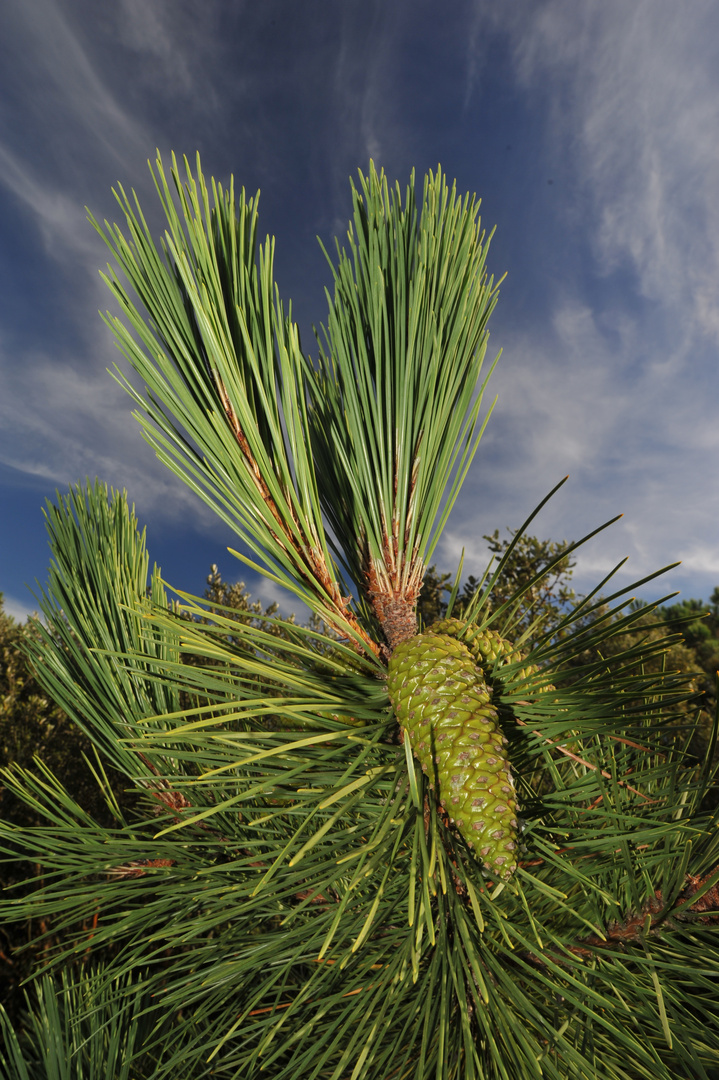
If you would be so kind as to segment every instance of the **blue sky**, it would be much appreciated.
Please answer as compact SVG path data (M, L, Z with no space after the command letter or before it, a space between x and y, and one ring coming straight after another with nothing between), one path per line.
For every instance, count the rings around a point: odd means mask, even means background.
M217 562L227 580L243 579L266 602L276 598L272 585L250 576L225 550L234 539L160 463L140 437L128 400L105 370L120 357L97 312L109 303L97 270L107 262L102 244L85 220L85 207L114 221L113 183L135 188L152 223L162 227L146 162L156 152L201 153L204 172L260 192L261 230L277 236L276 270L283 297L292 299L310 353L313 325L324 320L327 271L315 237L343 236L350 210L348 177L372 158L404 186L413 165L420 176L439 162L458 187L481 195L483 223L497 228L488 263L495 276L508 272L491 325L490 353L504 352L490 387L500 399L435 560L452 571L464 544L467 572L481 572L487 560L482 534L517 526L563 474L571 478L532 527L542 537L575 539L618 512L625 517L586 549L574 574L579 589L589 589L624 555L623 584L681 558L682 566L641 594L648 599L675 589L705 600L719 581L719 428L717 424L719 329L719 6L712 0L679 5L672 0L459 0L443 7L421 0L202 1L176 0L5 0L0 18L0 584L8 610L20 617L36 606L26 586L45 579L49 557L41 510L44 500L88 475L126 489L148 531L149 550L172 585L201 593L210 563Z

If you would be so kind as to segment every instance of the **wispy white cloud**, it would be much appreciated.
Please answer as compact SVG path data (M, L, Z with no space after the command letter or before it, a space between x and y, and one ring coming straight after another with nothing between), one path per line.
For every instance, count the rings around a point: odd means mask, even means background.
M107 259L106 249L87 221L84 205L112 214L110 185L117 176L142 190L149 185L145 161L156 143L148 122L134 110L135 99L121 100L112 63L103 65L101 43L111 32L116 14L109 9L98 21L95 35L86 36L81 3L72 11L51 0L28 5L12 0L3 16L14 51L1 51L8 63L18 67L15 81L6 69L7 86L22 85L22 102L5 101L0 112L0 187L8 203L16 199L34 226L21 259L41 263L34 237L39 236L43 252L54 260L44 268L50 303L65 300L64 325L52 342L33 334L33 327L6 321L0 346L0 460L20 471L63 487L83 476L98 476L117 487L127 486L133 498L148 510L159 506L166 521L189 514L190 520L204 522L209 514L157 460L141 438L127 399L104 371L120 358L96 311L111 299L97 272ZM185 3L173 23L171 5L159 3L151 8L125 0L122 33L135 50L155 59L137 70L149 81L161 70L174 71L179 83L164 87L169 94L192 90L196 72L184 61L191 39L202 42L197 11ZM18 104L22 107L23 126L14 123ZM210 2L205 13L211 23Z
M49 182L28 162L23 160L8 147L0 145L0 180L30 211L43 240L46 252L66 262L71 256L87 262L92 255L96 264L99 245L88 225L84 209L73 196L60 190L55 184Z
M180 44L176 30L177 20L173 23L168 5L162 2L149 5L141 0L119 0L116 23L120 40L131 48L152 58L153 66L156 76L172 82L173 89L186 91L192 87L192 80L188 58Z
M626 318L617 339L608 342L589 307L567 300L556 312L549 332L538 334L527 328L506 335L504 357L489 388L500 398L467 483L464 496L454 511L439 551L442 565L453 566L466 544L466 570L477 575L486 566L487 554L482 535L507 526L517 527L546 493L569 471L570 481L534 522L530 531L545 537L576 539L618 513L625 517L581 552L577 574L582 588L590 588L624 556L630 557L618 580L636 579L678 559L683 561L682 575L702 583L692 587L708 592L719 569L719 532L715 508L719 505L719 474L706 463L717 460L719 445L713 396L697 394L697 384L671 369L659 376L650 363L627 375L642 324Z
M491 10L478 2L472 40L483 49L481 29L507 36L517 78L543 128L546 160L560 160L567 181L556 216L556 243L588 251L593 261L584 280L569 270L575 263L558 259L545 313L534 313L530 324L503 328L504 357L494 383L501 396L465 500L453 516L445 542L447 555L457 556L461 536L478 536L505 524L518 525L528 509L568 470L571 482L536 522L541 535L575 537L622 509L627 516L580 557L579 570L585 586L627 554L631 558L620 579L636 578L680 557L679 578L707 589L719 571L719 439L716 416L719 327L719 9L707 0L699 0L688 13L667 0L595 0L578 6L573 0L522 1ZM468 93L481 93L480 62L471 54L467 69ZM481 541L475 548L472 573L483 567L486 557Z
M22 70L25 81L26 107L35 117L34 136L42 129L50 147L56 148L68 138L67 119L86 133L103 152L124 165L130 157L146 153L147 133L144 124L123 108L92 61L77 31L60 6L52 0L38 0L33 5L11 3L8 15L15 41L27 51ZM66 121L60 126L54 125L53 120L60 113Z
M586 200L580 203L584 226L590 225L597 264L606 275L628 264L636 274L638 292L671 312L686 347L703 334L719 344L719 10L711 0L697 0L688 12L669 0L641 0L628 6L620 0L596 0L579 6L571 0L552 0L540 6L522 2L504 24L513 41L517 74L523 84L546 101L557 152L569 157Z
M66 354L25 356L25 364L13 363L0 346L0 462L32 478L44 480L62 490L84 478L99 478L117 489L125 488L143 520L149 517L163 525L181 522L209 532L216 518L155 456L152 450L140 436L139 426L131 415L130 397L114 383L101 361L91 371ZM105 359L108 366L115 361L117 355L110 341L102 343L103 327L97 333L98 349L94 358ZM27 382L27 364L32 369L32 380Z
M213 62L224 45L222 27L223 4L217 0L205 0L201 6L189 0L156 0L151 4L138 0L120 0L112 13L113 30L120 42L143 59L143 63L134 69L135 76L146 90L150 89L167 101L191 102L192 108L200 112L221 112L223 103L213 79L218 67ZM233 18L241 18L247 6L245 2L233 4ZM236 91L246 83L242 72L233 71Z
M219 109L210 55L223 46L217 35L218 4L207 0L201 14L195 4L162 0L152 5L125 0L95 20L96 8L79 1L74 10L66 10L54 0L39 0L31 5L9 0L4 31L16 48L0 53L0 58L13 68L5 72L9 85L22 86L21 99L6 95L0 111L0 182L32 212L49 251L72 253L97 266L98 245L86 221L84 206L96 200L99 187L103 206L112 208L109 189L116 178L141 190L149 187L146 161L169 135L166 129L158 127L157 102L182 111L177 115L191 115ZM82 15L92 13L93 23L89 31Z
M348 174L355 176L357 166L366 171L369 158L384 162L388 144L392 139L391 103L392 99L387 61L393 35L391 10L384 4L372 0L363 11L353 5L343 5L338 8L338 36L334 55L328 58L328 84L332 93L331 133L323 148L322 165L332 179L332 207L326 225L327 230L340 238L345 237L348 215Z

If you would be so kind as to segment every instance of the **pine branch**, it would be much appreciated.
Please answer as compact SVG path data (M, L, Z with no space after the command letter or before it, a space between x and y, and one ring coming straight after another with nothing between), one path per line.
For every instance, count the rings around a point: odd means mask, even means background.
M487 377L480 377L487 344L486 324L497 299L497 287L484 268L489 244L478 220L479 202L449 189L440 169L426 177L419 220L412 176L403 201L398 184L391 193L384 173L370 163L369 175L352 188L354 214L348 234L349 250L337 248L337 266L332 265L335 296L328 298L327 355L321 350L318 369L305 367L312 400L310 419L320 498L352 578L367 597L390 649L416 634L416 608L427 563L464 480L487 420L478 422Z
M287 506L290 512L293 528L289 527L279 510L263 477L225 387L218 375L214 373L218 389L226 417L236 439L258 492L278 526L278 532L272 531L273 538L284 546L289 545L294 551L298 568L302 568L302 577L312 590L318 587L326 594L327 611L324 616L326 622L341 638L346 639L346 623L350 626L359 641L349 638L350 645L361 652L360 640L368 650L376 656L380 656L380 648L359 623L350 606L351 596L343 597L337 582L333 577L321 550L308 539L292 509L292 502L287 498ZM340 615L340 621L333 620L330 613L334 609Z
M576 943L569 942L563 943L564 955L550 948L545 953L534 951L523 954L530 963L546 969L549 964L568 965L567 954L585 959L622 952L632 946L640 946L650 937L662 939L668 934L680 932L696 925L711 926L719 923L719 881L692 903L692 898L712 879L719 879L719 865L702 877L689 874L684 877L685 886L672 905L668 905L662 890L656 890L653 897L645 902L639 911L628 913L624 920L615 920L607 926L602 935L594 934L579 938ZM537 865L538 860L521 864L524 866ZM458 895L464 895L459 882Z
M186 159L184 179L173 156L169 179L158 154L153 177L169 226L161 245L155 243L139 207L119 188L115 195L125 217L126 230L89 218L115 257L119 269L102 276L121 308L122 317L104 316L122 351L145 385L144 395L116 368L116 378L134 400L144 436L164 462L233 529L261 561L253 567L291 591L360 652L376 658L380 650L350 608L351 596L344 595L329 553L316 483L304 388L306 358L301 353L298 328L284 313L273 279L274 242L269 239L257 254L257 199L236 198L232 180L228 192L212 180L210 196L198 159L194 176Z
M681 923L713 924L719 922L719 883L715 884L695 901L691 899L712 879L716 879L719 874L719 865L702 877L687 874L684 880L685 884L679 896L669 909L662 890L656 890L653 898L644 903L640 912L628 915L624 921L616 921L608 926L604 938L592 935L581 940L580 945L571 947L571 951L579 955L590 955L593 949L617 948L632 943L639 943L647 936L660 934L664 931L678 929Z
M599 772L606 779L612 779L612 774L571 751L557 739L547 738L535 729L530 728L527 722L518 717L515 717L517 724L530 730L532 734L537 735L546 745L588 769ZM644 793L633 787L623 780L619 780L618 784L648 802L657 801L651 799ZM650 748L642 747L631 740L619 739L616 735L612 737L630 746L651 752ZM521 700L517 705L529 706L530 702ZM553 690L552 686L547 686L546 690ZM602 799L603 795L598 797L597 803ZM564 735L559 737L564 739Z

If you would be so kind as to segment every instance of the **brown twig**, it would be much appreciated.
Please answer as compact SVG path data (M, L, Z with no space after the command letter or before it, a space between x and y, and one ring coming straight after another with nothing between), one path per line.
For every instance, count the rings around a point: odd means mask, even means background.
M531 728L527 722L515 717L517 723L522 726L529 728L532 734L538 735L545 743L549 744L551 748L556 750L580 764L593 771L598 771L605 779L612 779L611 773L608 772L578 756L550 738L542 736L540 732ZM619 780L618 784L650 803L658 801L650 798L642 792L623 781ZM528 705L530 702L517 702L521 705Z
M678 897L673 908L666 911L666 902L661 890L657 890L652 898L643 904L640 912L630 912L623 921L615 921L608 926L604 935L592 934L567 947L567 951L580 958L589 958L601 953L612 953L643 941L647 935L659 936L663 929L676 930L684 923L715 924L719 922L719 883L716 884L694 903L677 912L676 908L692 898L717 871L717 866L702 878L691 875L686 875L684 888ZM542 965L546 963L545 957L539 953L526 954L533 963ZM565 958L555 953L547 953L552 961L561 964L567 963Z
M276 504L254 456L223 382L215 372L215 381L225 415L243 456L249 474L258 492L277 525L279 530L270 530L273 537L286 552L290 547L296 556L296 563L303 577L321 596L329 608L333 608L338 615L376 656L380 656L380 648L360 625L349 606L351 597L343 597L336 581L332 578L322 552L307 539L294 514L290 498L286 499L286 505L297 533L291 530ZM324 621L343 638L347 639L346 627L328 615ZM349 637L352 647L356 645L355 638ZM300 543L296 534L302 538Z
M197 809L181 792L171 789L168 781L160 776L157 769L141 752L137 751L139 757L156 776L158 785L163 785L160 789L151 790L150 795L169 809L177 812L174 821L180 823L179 813L185 810L193 810ZM106 871L106 875L119 880L137 878L144 876L148 868L166 868L176 864L175 859L139 859L113 867ZM318 905L327 905L331 902L322 894L309 889L295 893L295 899ZM260 869L267 869L267 864L262 861L251 861L248 865ZM205 831L215 832L204 820L196 823ZM221 843L230 843L227 837L214 833ZM250 857L253 853L246 849L241 849L243 855ZM334 902L338 902L340 897L334 896ZM157 807L156 812L161 812Z
M119 879L119 880L137 878L144 876L147 868L160 868L169 867L175 865L175 860L169 859L143 859L132 861L109 869L106 873L108 877Z
M411 639L417 632L416 607L421 591L425 568L418 554L418 545L407 557L406 548L409 541L409 518L406 525L404 545L400 545L398 516L395 512L391 539L385 526L383 537L382 560L373 559L367 550L365 557L365 591L391 650L403 641Z
M623 922L614 922L607 929L604 939L595 934L583 939L579 945L570 947L570 951L578 955L591 955L593 949L610 949L641 941L647 933L656 935L664 925L674 930L679 922L697 921L690 916L698 916L698 922L715 923L719 920L719 885L715 885L696 901L680 911L672 910L665 912L666 903L661 890L657 890L652 898L645 903L639 913L630 913ZM716 868L702 878L691 875L686 875L684 888L677 899L675 907L691 899L716 871Z

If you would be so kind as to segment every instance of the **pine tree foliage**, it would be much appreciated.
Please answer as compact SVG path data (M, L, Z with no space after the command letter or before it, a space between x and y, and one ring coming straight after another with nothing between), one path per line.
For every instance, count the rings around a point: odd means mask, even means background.
M39 632L31 620L22 625L5 613L0 593L0 768L14 764L35 771L37 758L50 763L72 796L94 815L107 823L111 820L91 769L85 759L94 760L92 743L53 700L37 679L27 656L27 647ZM52 925L51 921L38 922L31 918L26 925L0 922L0 1001L14 1017L23 994L19 987L41 961L48 948L48 939L38 944L32 941L40 929L47 931ZM43 825L44 819L0 781L0 817L22 828ZM25 879L32 871L32 862L15 861L0 866L0 884L6 889ZM122 780L109 766L107 772L116 798L123 799ZM32 852L27 851L27 858L32 861Z
M697 599L686 599L669 606L664 613L667 624L673 631L681 633L686 646L696 658L695 666L699 668L699 675L697 689L702 694L705 708L713 713L717 708L716 673L719 668L719 586L713 592L708 604Z
M392 646L415 624L415 610L424 571L475 454L486 420L479 422L483 391L491 371L480 380L488 341L487 322L497 300L497 286L485 267L490 240L481 229L478 201L449 189L440 168L425 178L421 210L418 218L412 174L403 205L399 183L391 193L385 176L371 166L369 176L352 188L354 214L348 233L349 252L337 244L337 267L333 266L334 296L330 297L326 352L321 351L318 377L313 381L312 427L323 507L354 582L363 584L379 613L381 625Z
M159 250L139 208L119 186L116 196L126 220L127 235L118 227L92 221L109 246L132 291L128 291L112 267L105 278L125 318L105 316L122 351L145 385L145 396L118 369L117 377L134 399L144 436L160 457L207 502L261 560L265 570L318 614L357 639L361 634L344 598L328 548L320 510L305 392L306 362L300 349L298 327L284 311L273 278L274 243L268 237L256 262L258 202L212 181L212 201L198 161L196 179L186 163L186 184L181 182L174 156L171 173L180 207L175 202L159 155L153 177L169 224Z
M23 1039L9 1023L5 1014L0 1013L0 1024L5 1052L0 1051L0 1065L4 1076L21 1077L26 1080L132 1080L143 1066L142 1044L149 1032L148 1016L143 1011L143 996L131 977L118 980L108 985L103 976L89 969L74 983L65 971L57 983L47 975L37 980L30 993L25 993L27 1036ZM183 1069L178 1069L178 1076L187 1076Z
M626 588L611 592L612 573L548 630L524 616L523 598L599 529L561 550L514 594L493 604L493 590L533 514L461 612L465 636L495 630L517 650L510 661L484 670L512 766L521 818L518 870L505 882L485 871L432 792L392 711L384 673L392 648L416 634L415 590L477 444L481 361L495 288L484 277L485 246L473 202L449 192L440 173L427 177L420 216L373 168L353 192L355 215L348 256L339 249L325 353L313 368L271 287L271 241L255 261L256 205L201 179L173 168L178 213L159 161L155 173L169 224L162 253L153 245L138 206L121 194L129 238L109 225L105 234L147 313L146 323L117 276L108 278L127 321L111 321L122 348L147 385L146 397L130 387L145 434L159 454L237 530L271 580L288 584L333 631L289 625L279 637L260 614L245 622L206 598L166 592L125 499L99 486L76 489L47 511L54 565L43 601L46 629L33 657L40 680L137 793L134 808L119 807L99 764L95 767L113 827L91 816L49 771L5 770L4 783L44 819L33 831L2 825L2 844L9 858L28 850L43 870L32 893L3 901L5 920L50 915L71 933L53 963L112 943L116 952L94 986L121 1005L140 992L150 1033L137 1049L137 1076L355 1080L520 1080L709 1078L719 1069L716 981L719 970L719 834L711 806L712 769L687 755L691 729L674 723L689 692L685 676L660 662L674 639L669 633L636 641L636 624L662 602L637 611ZM64 1002L73 1032L83 1022L68 987ZM620 644L610 668L600 655L607 640ZM93 936L71 930L91 918Z

